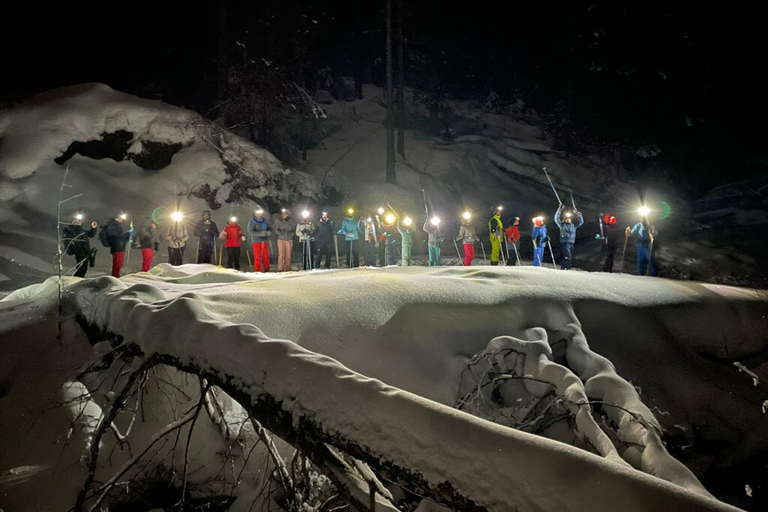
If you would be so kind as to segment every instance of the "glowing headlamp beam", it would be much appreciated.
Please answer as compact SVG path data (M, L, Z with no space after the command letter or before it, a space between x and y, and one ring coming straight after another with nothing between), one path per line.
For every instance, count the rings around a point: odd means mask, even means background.
M651 213L651 209L644 205L638 208L638 214L642 217L646 217Z
M180 211L176 211L171 214L171 218L174 222L178 222L182 220L184 216Z
M310 216L310 212L308 210L304 210L303 212L302 210L302 217L306 219L307 218Z

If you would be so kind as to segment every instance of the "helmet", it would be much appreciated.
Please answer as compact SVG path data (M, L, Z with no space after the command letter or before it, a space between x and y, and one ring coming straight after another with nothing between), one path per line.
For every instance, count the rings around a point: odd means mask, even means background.
M262 214L264 213L262 208L256 208L253 210L253 214L254 216L257 215Z
M539 216L532 219L533 223L536 227L540 227L543 226L544 222L544 221L543 217Z
M603 219L604 224L613 225L617 222L615 216L608 214L604 214Z

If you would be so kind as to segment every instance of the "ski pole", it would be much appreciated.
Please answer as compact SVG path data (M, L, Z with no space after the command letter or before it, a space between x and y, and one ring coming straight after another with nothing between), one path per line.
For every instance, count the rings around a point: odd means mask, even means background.
M196 251L196 255L195 262L196 264L199 263L199 256L200 238L202 237L198 237Z
M655 238L653 234L654 227L652 225L650 228L650 232L649 234L651 239L650 242L649 252L648 256L648 260L646 268L646 275L651 276L650 272L652 259L653 255L653 250L654 242Z
M218 252L218 266L221 267L222 267L222 263L223 249Z
M348 268L352 268L354 262L353 261L353 240L350 240L350 246L349 259Z
M556 263L554 255L549 238L547 238L547 243L549 247L552 259L553 267L555 269L557 269Z
M253 269L255 273L256 271L255 267L251 260L250 255L246 247L246 253L248 260L249 264ZM254 260L255 258L255 253L254 255Z
M457 252L457 255L459 259L459 261L462 261L461 254L460 254L456 240L455 239L453 240L455 248ZM463 263L462 264L463 266Z
M543 170L549 182L559 204L562 205L562 201L561 201L553 183L549 176L547 172L546 167L543 167Z
M337 264L337 268L340 269L339 247L338 246L338 237L335 233L333 235L335 250Z
M485 262L487 262L486 253L484 249L484 245L481 239L481 248L483 253L484 261Z
M522 266L520 257L518 249L516 244L514 243L513 242L513 247L515 252L517 263L518 266Z
M571 191L570 195L572 202L573 210L576 211L576 207L574 197L572 192Z
M620 264L621 272L623 272L624 266L624 262L625 254L627 246L628 239L628 235L625 231L625 243L624 241Z
M506 266L506 259L505 257L503 243L502 238L500 235L496 235L499 244L500 254L503 267L504 266Z

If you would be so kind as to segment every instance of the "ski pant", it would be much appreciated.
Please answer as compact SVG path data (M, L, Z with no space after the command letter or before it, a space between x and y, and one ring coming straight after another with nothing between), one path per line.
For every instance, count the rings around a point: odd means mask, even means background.
M648 247L637 246L637 275L646 275L646 271L649 267L650 272L647 275L653 276L657 276L658 272L655 259L653 258ZM649 258L650 260L650 266L649 263Z
M313 263L314 259L315 249L314 245L311 240L301 242L302 246L302 264L304 270L310 270L314 267Z
M112 267L111 274L113 277L120 278L120 271L123 265L125 255L125 251L120 251L112 254Z
M357 267L359 266L359 243L363 243L358 240L346 241L347 248L347 252L346 261L348 268Z
M76 269L73 276L84 278L87 271L89 260L89 255L86 253L75 253L76 265Z
M387 241L385 249L386 265L397 265L397 248L396 246L397 242L393 240L394 241Z
M330 270L332 257L334 253L334 245L331 243L325 243L321 244L317 247L317 252L315 262L315 268L320 268L322 261L324 255L325 257L325 268Z
M252 243L254 258L253 264L254 264L254 272L269 272L269 244L265 241L263 242L256 242Z
M464 256L463 265L466 266L470 266L474 258L475 254L475 248L473 243L463 243L464 252Z
M573 253L574 243L562 242L560 246L562 254L561 269L566 270L572 268L573 258Z
M366 266L376 266L376 255L377 249L374 242L362 242L363 244L364 261Z
M615 244L610 246L605 246L605 257L603 267L603 272L613 272L614 258L616 248Z
M379 240L378 252L378 256L379 266L383 267L387 265L388 258L387 257L387 247L388 239L383 240Z
M492 234L490 239L491 245L491 253L490 258L491 264L498 264L500 257L501 246L499 238Z
M141 272L145 272L149 271L152 265L154 250L151 248L141 248L142 259L142 263Z
M278 263L277 261L278 272L291 271L291 257L293 241L291 240L281 240L277 239L278 257Z
M505 242L507 249L507 259L506 266L517 266L517 242Z
M412 260L411 256L412 246L403 244L402 247L402 252L401 256L402 266L409 266L412 264Z
M174 266L178 266L183 264L183 248L171 248L171 257L169 263Z
M237 247L226 247L227 258L226 263L226 268L233 268L239 271L240 269L240 262L241 250L239 246Z
M533 257L533 266L542 266L543 260L546 244L542 243L537 246L534 246Z
M212 258L214 247L213 243L208 243L201 240L198 247L197 263L206 263L210 264L212 262Z
M428 246L429 259L428 266L440 266L441 264L440 259L440 255L441 247L436 245L436 246Z

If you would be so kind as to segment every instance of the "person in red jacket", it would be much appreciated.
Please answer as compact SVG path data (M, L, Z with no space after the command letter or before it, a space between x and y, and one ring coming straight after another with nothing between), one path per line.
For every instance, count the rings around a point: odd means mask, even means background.
M241 242L246 240L235 216L229 218L227 225L223 230L220 236L220 238L225 240L225 244L227 257L225 268L233 268L239 271L240 269L240 250Z
M520 263L518 245L520 239L519 224L519 217L515 217L508 220L508 226L505 230L505 236L508 253L507 262L507 266L511 266L514 265L512 257L512 253L514 250L515 260L519 266Z

